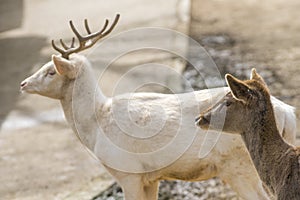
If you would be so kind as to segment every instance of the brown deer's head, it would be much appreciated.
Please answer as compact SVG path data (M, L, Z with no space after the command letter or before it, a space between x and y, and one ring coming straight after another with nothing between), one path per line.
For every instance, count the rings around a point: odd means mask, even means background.
M228 133L239 134L245 131L254 124L254 121L259 120L257 116L261 116L264 112L268 112L272 107L270 99L270 95L267 87L264 81L261 76L257 73L255 69L252 69L251 78L250 80L243 81L236 78L229 74L226 74L225 78L228 85L231 91L221 100L218 103L199 115L196 119L196 125L204 129L221 130ZM221 120L221 116L224 116L223 120Z

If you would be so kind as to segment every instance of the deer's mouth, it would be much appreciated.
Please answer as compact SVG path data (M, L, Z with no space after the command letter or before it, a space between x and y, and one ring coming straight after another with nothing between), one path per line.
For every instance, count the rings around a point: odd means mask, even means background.
M33 87L30 83L26 81L27 82L23 81L20 85L20 92L30 93L32 94L36 92L36 88Z

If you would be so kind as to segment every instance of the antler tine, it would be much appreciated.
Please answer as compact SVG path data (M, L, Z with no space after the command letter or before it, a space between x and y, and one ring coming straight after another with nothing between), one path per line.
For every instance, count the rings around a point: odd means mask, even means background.
M73 48L74 48L75 41L75 37L72 37L72 41L70 47Z
M52 47L57 51L62 54L66 52L62 49L56 46L54 40L52 40L51 43L52 43Z
M56 46L54 40L52 40L51 43L53 48L60 53L61 53L62 57L68 59L69 54L67 50L64 50Z
M105 30L107 27L109 22L108 19L106 19L104 25L100 31L93 33L91 33L91 34L84 37L86 40L92 39L102 34ZM101 38L100 36L99 40Z
M73 24L72 20L70 20L69 23L72 30L80 42L83 42L84 40L84 39L77 30Z
M104 32L107 27L109 22L108 18L107 20L106 18L104 25L100 31L97 33L101 33L99 34L103 33L103 30Z
M92 34L91 33L88 23L87 19L85 19L84 22L86 30L88 34Z
M102 29L99 31L95 33L85 37L86 39L90 39L97 38L88 46L92 46L95 43L100 39L107 35L113 30L117 23L120 17L120 14L117 14L115 18L113 23L109 29L107 31L106 29L108 25L109 21L107 18L105 21L105 23Z
M111 32L114 28L118 22L120 17L120 14L117 14L111 26L107 31L103 33L103 36L105 36Z
M62 39L59 40L63 48L66 50L68 49L67 45L64 43Z
M85 18L84 22L87 33L91 35L89 35L84 37L84 38L88 38L89 39L95 36L96 35L100 34L105 30L107 26L109 21L107 20L109 19L106 19L103 27L101 30L93 34L91 32L88 24L88 20L86 19Z
M70 47L69 47L64 43L62 39L59 40L64 49L67 50L71 48L74 48L75 40L75 39L73 36L72 39Z

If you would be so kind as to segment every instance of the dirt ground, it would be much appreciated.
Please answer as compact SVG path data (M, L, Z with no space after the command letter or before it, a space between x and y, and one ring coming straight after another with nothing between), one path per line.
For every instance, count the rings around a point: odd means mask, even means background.
M194 0L192 5L192 27L190 28L192 37L199 40L207 35L227 35L235 41L232 47L233 54L249 68L256 67L259 71L265 69L274 74L274 80L268 83L272 94L282 100L296 107L296 111L298 120L298 126L299 128L300 104L300 90L299 86L300 74L300 38L299 34L300 28L300 11L300 1L296 0L285 1L283 0L268 0L264 1L252 0L244 0L240 1L230 0L224 1L214 0L210 1L198 0ZM226 66L228 69L232 66ZM298 137L300 135L298 130Z

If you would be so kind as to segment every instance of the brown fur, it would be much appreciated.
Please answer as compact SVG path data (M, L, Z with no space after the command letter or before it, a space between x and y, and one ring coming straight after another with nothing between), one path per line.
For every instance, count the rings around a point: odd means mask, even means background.
M252 79L244 81L239 80L230 75L226 75L226 79L231 89L231 93L226 96L223 100L213 107L200 115L198 125L203 128L207 128L211 118L220 115L219 113L226 106L226 113L224 127L216 127L212 122L209 126L213 129L218 129L223 128L223 131L234 134L239 133L242 137L245 144L251 156L252 160L261 179L274 195L279 199L283 199L287 200L294 199L300 199L300 147L294 147L286 143L282 138L277 130L273 108L271 103L269 90L261 77L256 72L254 68L252 71Z

